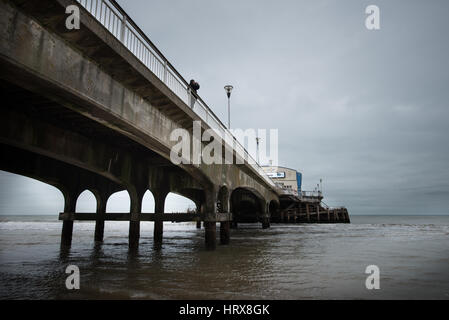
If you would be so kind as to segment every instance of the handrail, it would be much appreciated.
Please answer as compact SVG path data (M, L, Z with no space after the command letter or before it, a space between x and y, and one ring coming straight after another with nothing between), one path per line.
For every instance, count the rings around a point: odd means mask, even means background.
M325 209L333 210L337 210L346 209L344 206L336 207L331 207L327 205L327 204L322 201L321 202L321 203Z
M299 191L299 192L290 188L288 188L284 186L276 184L282 191L285 194L290 194L298 197L321 198L322 196L322 192L320 191Z
M295 190L284 187L286 186L281 186L277 184L276 184L281 190L284 194L285 194L293 195L299 198L305 197L312 198L318 198L322 197L322 192L320 191L299 191L299 192ZM321 200L320 203L323 207L324 209L329 210L337 210L346 209L346 208L342 206L338 207L332 207L328 206L325 202Z
M233 139L235 143L234 150L241 158L245 159L252 168L270 185L274 187L275 185L273 181L264 171L254 159L208 106L200 96L196 95L193 100L189 84L132 19L128 15L122 7L114 0L75 0L80 4L133 54L171 90L185 103L194 110L199 107L205 116L201 117L196 111L195 113L212 128L228 133ZM219 128L212 127L211 121L215 122ZM241 148L243 156L239 151Z
M300 196L307 197L322 197L322 192L320 191L301 191L300 194Z
M153 43L147 36L125 11L117 2L116 0L109 0L114 6L122 15L126 17L126 21L130 23L133 27L139 34L151 47L163 60L167 65L179 78L187 87L189 86L188 82L183 77L177 70L169 61L163 54ZM208 110L219 122L223 126L225 126L221 121L202 99L199 95L198 98L204 105Z

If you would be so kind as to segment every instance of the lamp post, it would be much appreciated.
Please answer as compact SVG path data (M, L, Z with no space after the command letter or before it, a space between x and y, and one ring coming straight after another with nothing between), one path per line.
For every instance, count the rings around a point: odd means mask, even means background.
M230 99L231 93L233 89L233 86L231 85L225 85L224 88L226 92L228 99L228 129L230 129Z
M256 159L258 166L259 164L259 143L260 139L257 135L256 139L256 143L257 147L256 152Z

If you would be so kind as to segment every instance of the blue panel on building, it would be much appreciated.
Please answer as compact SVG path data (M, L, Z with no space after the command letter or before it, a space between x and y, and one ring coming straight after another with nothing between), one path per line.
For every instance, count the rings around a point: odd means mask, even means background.
M297 180L298 192L299 192L303 191L301 190L302 182L302 174L299 172L297 172L296 175Z

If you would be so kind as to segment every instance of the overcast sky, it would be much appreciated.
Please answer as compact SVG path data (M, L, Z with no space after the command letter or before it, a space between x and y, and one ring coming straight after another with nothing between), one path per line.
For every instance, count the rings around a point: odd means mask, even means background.
M371 0L248 1L166 0L118 0L126 11L187 80L193 78L201 84L199 94L225 123L227 118L227 101L223 86L231 83L235 88L232 94L232 127L279 129L279 164L297 169L303 173L303 189L313 189L322 177L326 202L330 205L347 205L350 214L449 214L449 105L449 43L447 33L449 29L449 1ZM29 189L35 208L44 207L52 202L49 189L25 179L1 173L1 213L6 214L30 203L11 203L11 194ZM380 30L370 31L365 28L365 8L372 3L380 8Z

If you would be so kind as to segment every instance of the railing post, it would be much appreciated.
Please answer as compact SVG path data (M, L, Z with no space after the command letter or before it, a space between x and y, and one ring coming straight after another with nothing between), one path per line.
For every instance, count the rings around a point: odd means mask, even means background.
M164 70L163 81L166 85L167 83L167 60L165 60L164 63Z
M192 110L193 110L194 106L193 96L191 90L189 86L187 89L188 94L188 98L189 104Z
M125 40L126 30L126 26L127 22L126 15L123 15L122 20L122 24L121 31L120 40L126 47Z

